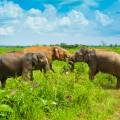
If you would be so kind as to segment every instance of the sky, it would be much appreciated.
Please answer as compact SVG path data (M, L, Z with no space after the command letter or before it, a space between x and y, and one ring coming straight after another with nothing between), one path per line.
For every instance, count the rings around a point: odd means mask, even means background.
M106 44L120 44L120 0L0 0L0 45L29 45L56 44L63 43L72 44L98 45L105 43Z

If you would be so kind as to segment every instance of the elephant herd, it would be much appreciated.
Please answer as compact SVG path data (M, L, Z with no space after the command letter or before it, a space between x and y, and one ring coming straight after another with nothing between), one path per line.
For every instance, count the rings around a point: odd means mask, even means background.
M69 63L71 67L70 68L71 72L74 68L75 61L76 62L84 62L88 64L89 68L89 79L92 80L93 80L95 75L99 72L102 72L111 74L114 76L116 76L117 80L116 88L120 88L120 55L114 52L112 52L100 49L94 49L82 48L74 53L75 54L70 54L67 50L57 46L32 46L34 47L29 47L24 49L21 51L15 51L9 52L5 54L0 56L0 76L1 84L2 88L4 88L6 83L7 78L11 77L22 76L24 80L33 80L33 70L37 70L44 71L45 74L47 72L45 71L53 70L51 71L55 72L53 68L52 67L52 63L54 60L65 61L67 58Z
M47 72L45 71L52 70L54 73L54 69L52 68L52 64L53 60L59 60L61 61L67 59L65 58L70 58L70 53L66 50L60 47L56 46L35 46L27 48L26 48L21 51L15 51L9 52L5 54L0 56L0 76L1 84L2 88L4 88L6 83L7 78L11 77L22 76L24 80L33 80L33 70L37 70L44 71L45 74Z

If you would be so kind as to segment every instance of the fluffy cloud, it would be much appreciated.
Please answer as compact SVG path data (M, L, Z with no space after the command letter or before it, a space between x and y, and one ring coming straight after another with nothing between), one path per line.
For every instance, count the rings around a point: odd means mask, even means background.
M26 20L26 25L28 25L28 27L35 30L39 30L44 28L47 22L46 18L42 17L39 16L35 17L28 16Z
M10 35L14 33L14 29L11 27L1 27L0 30L0 35Z
M58 10L58 9L52 5L45 5L45 9L43 11L39 9L31 8L30 10L26 10L22 9L19 5L12 2L6 2L5 4L1 5L0 6L0 35L5 36L9 35L13 35L13 38L10 39L13 39L16 35L16 39L22 39L24 40L28 38L29 39L34 41L40 39L40 41L43 37L45 40L50 39L59 39L61 41L68 40L73 38L79 41L80 37L84 39L86 35L88 36L87 40L88 39L92 36L96 37L95 36L99 37L102 33L103 36L103 31L106 35L106 31L109 32L108 28L113 24L114 19L105 12L98 10L96 10L94 15L94 11L87 12L89 11L86 10L90 8L88 7L98 6L96 0L91 0L91 2L87 0L81 0L82 2L81 7L78 9L72 9L64 14L62 14L56 10ZM62 5L67 4L67 2L65 3L60 4ZM83 10L87 11L86 14ZM71 1L72 4L72 0L68 1L69 2ZM75 0L76 2L79 0ZM110 28L113 29L114 27Z
M59 21L59 25L62 26L70 26L71 25L71 21L69 17L62 17Z
M5 4L0 6L0 17L4 17L13 18L17 18L21 16L22 16L23 11L22 8L18 7L20 6L16 4L13 4L12 2L9 2L5 3Z
M104 14L98 10L95 11L96 19L96 20L102 24L104 26L106 26L112 23L112 19L110 19L110 17L108 15Z
M40 16L42 13L40 10L33 8L29 10L28 13L29 14L32 16Z
M2 22L0 25L2 25L3 29L7 28L7 26L11 26L12 30L14 28L11 33L15 31L18 31L20 27L22 30L22 26L28 28L26 29L30 29L35 33L42 33L40 32L49 33L47 32L53 33L64 32L62 31L69 33L69 31L73 31L77 33L80 32L81 34L86 31L86 27L88 27L89 31L92 30L91 24L92 22L86 18L86 16L79 10L72 10L66 14L65 15L61 15L58 13L56 8L52 5L45 5L45 10L43 11L33 8L27 11L24 11L20 6L16 4L11 2L7 2L7 3L1 6L0 7L1 12L0 13L0 17L4 19L5 18L7 18L7 20L2 20L6 23L3 24ZM104 14L99 11L96 11L96 19L104 26L109 25L111 21L110 21L108 16ZM93 0L91 1L93 2L88 2L85 0L83 0L83 4L87 6L92 6L96 5L95 1ZM3 35L8 35L6 34L5 34ZM8 31L7 33L9 33Z
M15 30L19 28L16 27L18 27L18 23L19 25L24 14L23 9L19 7L20 6L11 2L5 2L7 3L3 3L3 5L0 5L0 35L9 35L14 34Z
M86 18L82 12L75 10L73 10L66 15L62 16L60 16L57 12L56 8L54 6L50 5L45 5L46 9L42 12L42 11L36 9L32 9L27 12L27 16L25 22L26 26L32 29L38 33L41 32L54 32L66 30L66 31L68 30L69 31L68 27L72 29L74 28L72 27L78 26L76 27L80 26L78 27L86 26L90 23L89 22Z
M73 10L68 14L69 19L70 17L71 22L82 25L88 25L89 22L84 15L84 14L79 11Z
M81 8L86 8L96 6L98 6L98 2L95 0L82 0L82 2L83 2L81 6L83 7Z
M88 6L97 6L98 4L96 0L66 0L62 2L61 1L60 5L73 4L71 3L79 2L83 4L81 5Z

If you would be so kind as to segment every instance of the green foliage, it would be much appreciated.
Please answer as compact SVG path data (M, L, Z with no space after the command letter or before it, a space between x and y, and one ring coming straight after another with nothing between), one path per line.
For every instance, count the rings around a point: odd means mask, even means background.
M96 76L94 81L90 81L88 78L88 73L89 69L86 63L76 63L74 72L69 72L69 74L66 74L62 73L63 69L62 68L68 64L60 61L55 61L53 65L54 70L55 69L56 73L51 72L44 74L39 71L34 71L34 80L33 82L23 81L21 77L15 78L16 79L11 78L7 80L7 84L5 90L0 89L0 120L78 120L76 119L85 120L107 120L105 119L109 116L108 115L112 114L114 109L114 105L116 102L103 87L110 87L114 88L115 86L116 79L113 77L109 75L100 73ZM70 49L71 53L78 49Z

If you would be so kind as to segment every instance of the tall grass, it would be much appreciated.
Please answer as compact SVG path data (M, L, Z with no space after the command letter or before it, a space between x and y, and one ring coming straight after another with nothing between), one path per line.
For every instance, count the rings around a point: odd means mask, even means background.
M5 90L0 89L0 120L106 120L107 116L113 112L114 105L116 101L107 93L105 89L101 88L106 86L114 88L115 86L116 79L115 78L105 74L101 74L101 73L96 76L94 81L90 81L88 78L88 70L89 70L87 65L83 63L76 63L74 72L72 72L66 75L67 74L62 73L62 69L64 65L67 66L67 64L63 62L55 61L53 65L54 70L55 69L56 73L50 72L46 74L44 74L39 71L34 71L34 80L33 82L23 81L21 77L15 78L11 78L7 80L7 84ZM70 50L73 51L75 50Z

